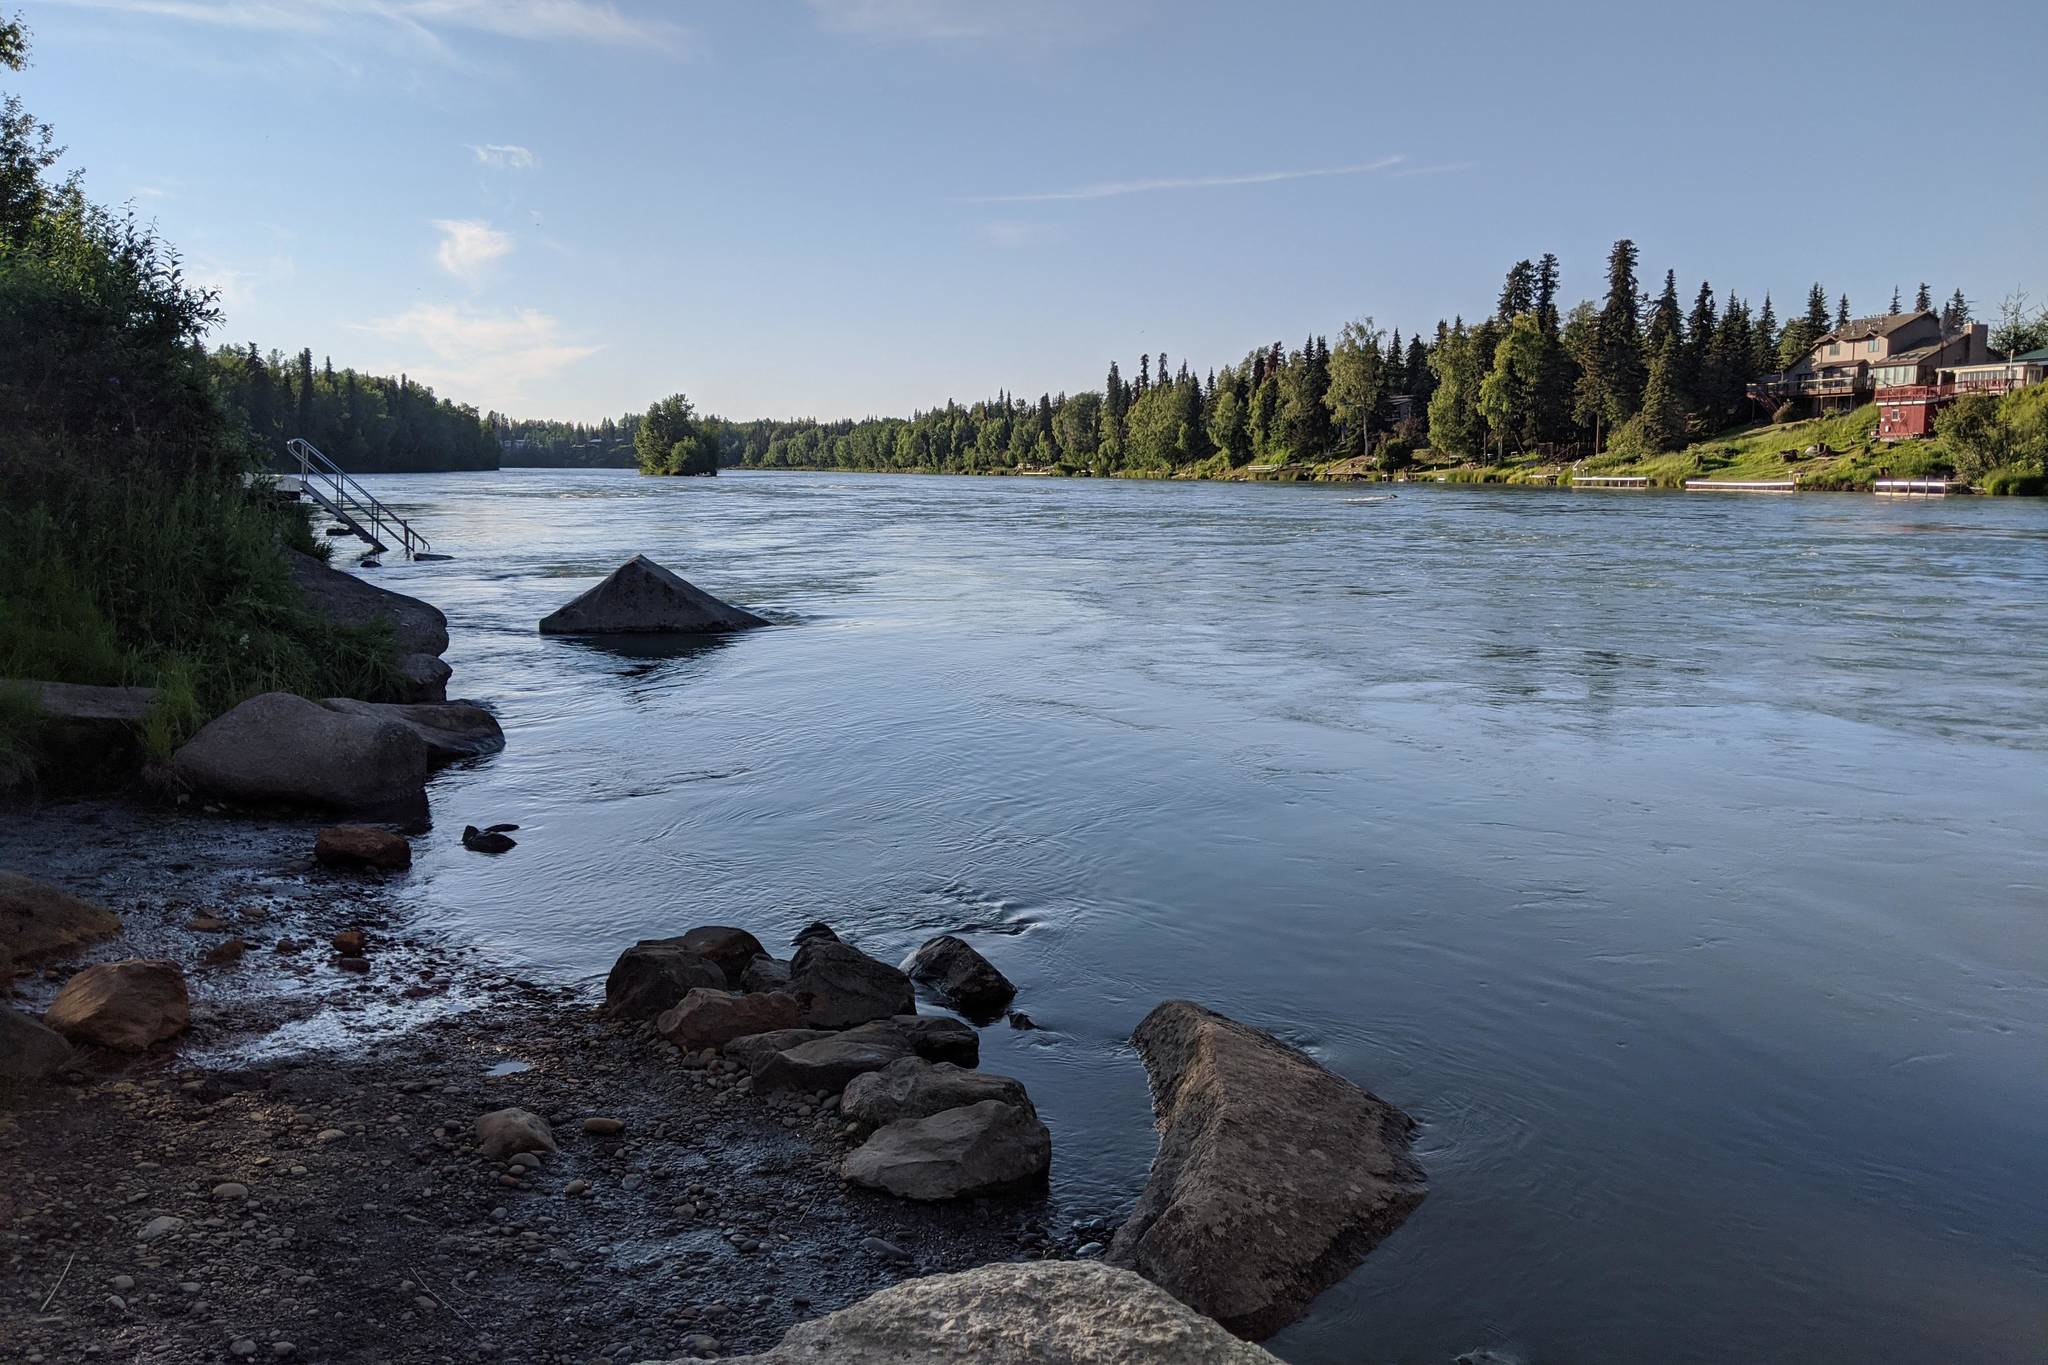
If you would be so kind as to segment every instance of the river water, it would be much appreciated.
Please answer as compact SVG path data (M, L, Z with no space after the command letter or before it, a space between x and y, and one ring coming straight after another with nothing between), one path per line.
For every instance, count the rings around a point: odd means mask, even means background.
M1120 1211L1139 1191L1154 1147L1143 1069L1124 1040L1154 1002L1183 995L1278 1033L1415 1116L1432 1194L1410 1222L1270 1347L1292 1362L1433 1362L1485 1345L1541 1362L2040 1361L2048 1349L2048 504L1407 487L1251 486L802 474L653 482L621 471L514 471L366 480L455 558L367 571L447 610L456 693L492 702L510 737L504 754L441 779L410 889L431 921L540 975L593 982L634 938L732 922L775 944L814 917L890 961L938 931L963 931L1012 978L1041 1031L986 1030L983 1066L1024 1078L1055 1135L1054 1193L1069 1216ZM679 650L622 654L536 633L537 619L639 551L779 625ZM459 848L462 823L519 822L518 850L493 860Z

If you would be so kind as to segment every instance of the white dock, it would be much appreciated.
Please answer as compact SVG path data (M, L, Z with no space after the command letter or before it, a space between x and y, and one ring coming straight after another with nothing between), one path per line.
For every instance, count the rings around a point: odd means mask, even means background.
M1647 476L1573 475L1570 487L1578 488L1645 489L1651 485Z
M1749 493L1792 493L1798 491L1797 480L1730 480L1688 479L1685 483L1685 490L1692 491Z
M1960 479L1881 479L1874 482L1873 491L1877 496L1902 497L1940 497L1969 493L1969 485Z

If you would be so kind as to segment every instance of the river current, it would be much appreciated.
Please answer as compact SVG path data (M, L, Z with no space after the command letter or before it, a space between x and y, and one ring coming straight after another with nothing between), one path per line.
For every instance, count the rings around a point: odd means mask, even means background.
M1014 980L1039 1031L985 1030L983 1067L1023 1078L1055 1136L1054 1194L1066 1216L1120 1213L1141 1187L1156 1142L1130 1028L1158 1000L1182 995L1274 1032L1415 1116L1431 1195L1411 1220L1269 1348L1300 1365L1445 1361L1486 1345L1538 1362L2039 1361L2048 1347L2048 506L2038 501L1737 496L1408 486L1383 488L746 473L662 482L619 471L521 471L365 479L454 558L364 570L449 614L456 694L493 704L510 740L504 754L443 776L408 890L428 922L538 976L595 983L627 943L703 923L741 924L776 945L814 917L888 961L939 931L965 934ZM626 653L536 633L537 619L637 552L777 623L737 637ZM460 848L463 823L518 822L520 847L495 860Z

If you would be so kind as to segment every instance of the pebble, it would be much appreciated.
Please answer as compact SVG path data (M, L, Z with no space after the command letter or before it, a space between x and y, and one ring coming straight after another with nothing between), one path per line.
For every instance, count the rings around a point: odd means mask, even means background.
M572 1197L587 1194L591 1188L591 1182L586 1179L577 1179L569 1182L564 1188L563 1195Z
M227 1201L240 1201L248 1198L250 1192L247 1186L238 1182L224 1182L213 1187L211 1194L213 1199Z
M316 1133L315 1142L319 1144L324 1144L345 1139L347 1135L342 1129L328 1128Z
M186 1220L175 1216L163 1215L150 1220L138 1230L137 1240L146 1244L180 1231L186 1226Z
M289 1341L280 1340L272 1343L271 1351L275 1357L286 1357L292 1355L296 1349L295 1344Z
M912 1259L909 1253L892 1243L878 1237L871 1236L863 1239L861 1246L862 1250L886 1260L896 1263L907 1263Z
M630 1190L637 1189L642 1182L642 1178L638 1173L625 1175L621 1183L623 1189Z
M613 1117L601 1117L596 1116L583 1119L582 1129L585 1133L594 1136L610 1136L622 1133L625 1126L624 1121Z
M252 1338L238 1338L233 1341L229 1349L234 1356L245 1357L254 1355L257 1350L257 1344Z
M121 1274L113 1277L110 1281L111 1288L120 1294L125 1294L134 1288L135 1284L133 1277L125 1274Z

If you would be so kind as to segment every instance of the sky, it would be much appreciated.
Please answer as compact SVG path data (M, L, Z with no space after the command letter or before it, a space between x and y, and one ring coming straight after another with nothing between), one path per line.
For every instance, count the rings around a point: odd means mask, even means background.
M1098 387L1109 362L1164 351L1204 369L1365 316L1405 332L1488 311L1515 260L1557 252L1567 300L1598 295L1614 238L1638 242L1646 288L1674 267L1688 304L1700 281L1796 312L1813 280L1872 313L1925 278L1940 298L1960 287L1984 316L2018 288L2048 302L2048 162L2037 107L2048 51L2048 3L1982 0L1961 11L1885 1L1390 4L1369 0L70 0L19 0L33 34L32 67L0 82L55 128L95 199L131 204L181 250L192 278L218 290L226 319L213 340L316 353L370 372L406 372L448 397L519 416L594 421L685 391L702 410L733 418L903 414L948 400Z

